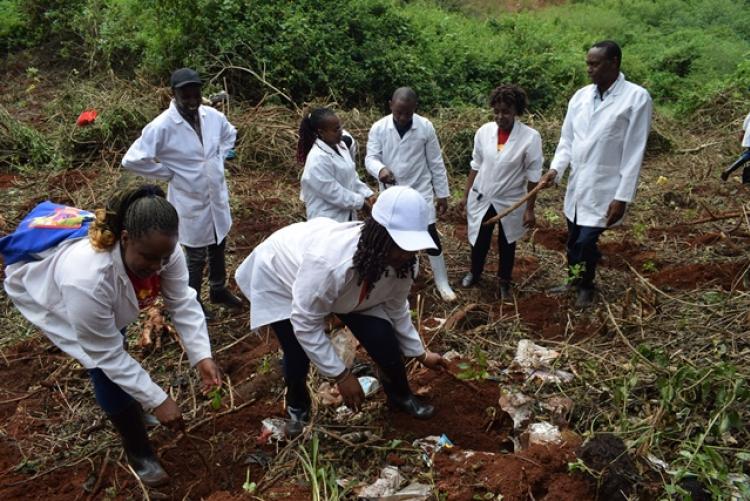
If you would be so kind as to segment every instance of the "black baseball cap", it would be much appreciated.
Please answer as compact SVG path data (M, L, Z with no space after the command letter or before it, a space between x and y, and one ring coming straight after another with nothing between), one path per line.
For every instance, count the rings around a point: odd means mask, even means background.
M202 81L198 73L194 70L190 68L181 68L173 72L170 79L172 88L175 89L193 84L202 85Z

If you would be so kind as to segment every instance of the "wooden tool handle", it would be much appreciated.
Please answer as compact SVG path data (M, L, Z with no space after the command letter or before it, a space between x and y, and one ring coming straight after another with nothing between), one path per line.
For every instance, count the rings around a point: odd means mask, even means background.
M529 191L526 195L516 202L511 206L500 213L487 220L482 223L483 226L491 225L499 221L518 208L526 202L533 196L537 194L544 186L540 181L531 191Z

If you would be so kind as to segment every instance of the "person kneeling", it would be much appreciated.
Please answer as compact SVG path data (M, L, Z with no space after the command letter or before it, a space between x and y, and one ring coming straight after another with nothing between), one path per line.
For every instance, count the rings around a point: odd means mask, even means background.
M358 381L337 355L324 330L327 315L334 313L343 321L377 364L389 405L420 419L431 418L435 408L418 400L409 388L403 357L413 357L432 370L448 367L441 355L426 350L412 322L407 298L418 268L416 254L420 250L436 248L428 231L429 209L423 197L412 188L396 186L383 192L374 204L371 217L362 222L336 222L327 218L316 218L310 221L291 225L276 232L256 248L237 269L235 278L242 291L251 301L250 321L252 330L267 324L271 326L283 350L283 369L287 390L287 411L291 420L286 431L291 437L299 434L310 417L311 400L305 384L311 359L322 376L334 379L346 405L358 411L365 397Z

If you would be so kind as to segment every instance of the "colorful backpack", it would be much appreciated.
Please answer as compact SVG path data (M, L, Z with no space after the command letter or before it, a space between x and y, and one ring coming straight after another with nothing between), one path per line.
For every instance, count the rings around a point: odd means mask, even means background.
M66 240L82 238L87 236L90 222L94 220L94 214L84 210L54 203L50 201L46 201L37 205L21 222L14 232L0 239L0 253L3 257L6 266L17 262L38 260L43 257L41 253L60 244Z

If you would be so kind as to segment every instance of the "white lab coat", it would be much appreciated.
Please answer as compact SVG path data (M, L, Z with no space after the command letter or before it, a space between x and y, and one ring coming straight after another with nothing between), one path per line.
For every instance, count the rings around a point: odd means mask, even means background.
M290 225L274 233L250 254L237 269L235 278L240 288L251 303L250 319L251 329L287 319L291 320L296 337L310 359L324 376L335 377L347 368L336 354L330 341L325 335L326 316L331 313L358 313L388 320L392 324L403 355L412 357L421 355L425 349L412 322L407 298L413 281L413 276L399 279L392 268L376 283L368 298L359 303L362 286L357 284L357 275L352 262L361 231L362 223L338 223L326 218L317 218L307 222Z
M301 200L305 202L307 219L312 219L316 217L326 217L341 222L357 220L357 209L362 208L365 198L372 196L373 192L366 184L359 179L355 166L348 149L343 141L338 145L339 153L335 152L332 148L320 139L317 138L307 157L301 179Z
M491 205L498 214L512 205L527 194L527 182L538 182L541 176L543 160L541 137L536 130L516 120L503 150L498 152L497 145L499 128L496 122L489 122L480 127L475 134L471 166L473 170L478 171L467 201L468 238L471 245L475 245L482 219ZM515 242L524 235L523 216L526 203L501 219L502 228L509 243Z
M581 226L606 227L606 213L611 202L615 200L631 203L634 199L650 126L652 111L652 101L646 89L625 80L621 72L603 102L594 107L596 84L591 84L577 91L570 101L562 128L560 140L550 167L557 171L556 182L560 182L569 164L571 169L564 204L564 211L567 218Z
M189 247L203 247L221 242L228 234L231 224L229 197L224 172L224 159L227 151L233 147L236 136L236 130L222 113L211 107L200 106L199 111L203 143L188 122L182 118L173 100L169 107L143 129L141 137L133 143L122 160L123 167L139 175L169 181L167 198L175 207L179 215L179 243Z
M420 193L426 200L430 209L430 224L436 221L434 198L448 198L450 194L447 174L436 132L431 122L422 116L414 114L412 128L401 137L396 129L392 114L377 121L369 132L365 162L366 169L376 180L382 167L388 167L393 174L398 185L411 187Z
M87 238L64 242L42 260L17 263L6 267L5 290L21 313L63 351L76 359L87 369L99 368L115 383L147 409L155 408L167 399L167 394L153 382L142 366L125 351L120 330L136 320L139 314L138 301L122 260L119 243L108 251L101 252L94 250ZM181 247L177 246L166 265L160 270L162 297L185 347L191 366L212 356L205 319L194 290L188 286L186 262Z
M744 137L743 135L742 146L746 148L750 148L750 112L746 117L743 123Z

